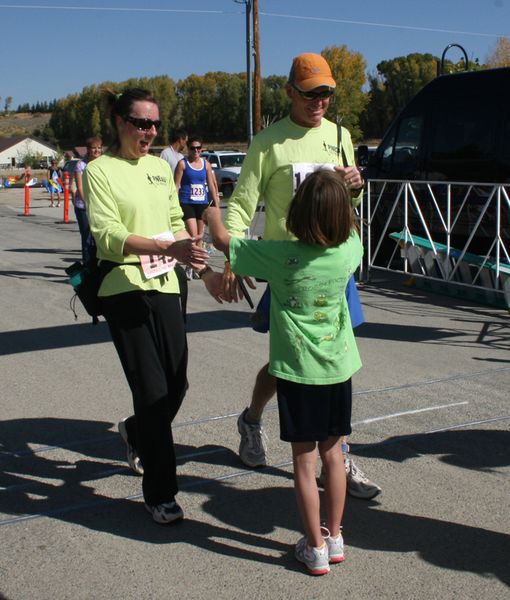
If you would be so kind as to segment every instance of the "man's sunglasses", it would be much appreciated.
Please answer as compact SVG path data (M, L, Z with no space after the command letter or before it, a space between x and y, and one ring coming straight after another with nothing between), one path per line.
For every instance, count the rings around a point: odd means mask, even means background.
M199 151L203 148L202 147L201 145L197 146L191 146L189 147L191 151Z
M148 131L154 126L157 131L160 128L162 123L160 120L153 120L145 118L138 118L130 116L126 116L128 117L124 117L124 121L130 123L140 131Z
M291 86L299 93L302 98L308 101L312 101L320 99L327 99L333 96L334 90L332 89L328 89L323 91L317 92L313 91L301 91L295 85Z

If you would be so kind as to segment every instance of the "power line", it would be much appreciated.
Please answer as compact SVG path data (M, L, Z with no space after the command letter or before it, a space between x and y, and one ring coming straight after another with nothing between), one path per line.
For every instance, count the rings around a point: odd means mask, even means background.
M505 37L505 34L467 31L393 24L387 23L364 21L341 19L329 17L320 17L273 13L260 11L260 16L278 18L335 23L339 23L358 26L363 26L387 28L434 33L443 33L465 35L484 37ZM186 9L158 8L142 7L144 8L132 7L105 7L83 6L39 5L24 5L0 4L0 9L58 10L81 11L124 12L145 12L168 13L197 14L243 14L242 12L233 10L208 10Z
M4 8L9 9L23 9L38 10L81 11L126 12L148 12L171 13L213 14L243 14L238 11L212 10L177 9L161 8L152 8L146 7L142 8L134 7L105 7L83 6L32 5L21 5L1 4L0 9Z
M390 28L438 33L460 34L465 35L488 37L504 37L505 34L463 31L421 27L405 25L400 25L385 23L370 22L323 17L300 16L296 15L283 14L260 12L260 15L267 17L272 17L302 20L316 21L348 24L352 25Z

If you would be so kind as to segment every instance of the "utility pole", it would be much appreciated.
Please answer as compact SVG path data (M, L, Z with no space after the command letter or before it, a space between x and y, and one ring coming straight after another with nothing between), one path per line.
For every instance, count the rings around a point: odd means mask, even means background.
M260 55L260 40L259 19L258 0L253 0L253 15L254 61L254 130L256 134L262 129L261 120L261 78Z
M247 85L246 96L247 94L247 142L249 146L253 138L253 98L252 75L251 63L252 55L252 33L251 22L252 0L235 0L233 1L239 4L244 4L246 7L246 63Z

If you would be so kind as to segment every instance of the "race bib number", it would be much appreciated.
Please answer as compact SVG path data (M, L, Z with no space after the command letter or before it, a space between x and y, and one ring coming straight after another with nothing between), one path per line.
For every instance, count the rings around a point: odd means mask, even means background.
M174 267L177 261L170 257L163 255L140 255L140 260L143 272L147 280L148 279L160 276L171 271ZM167 241L174 241L175 239L171 231L167 231L157 235L153 236L153 239L157 239Z
M206 196L206 194L205 185L201 184L191 184L191 190L190 199L193 201L204 201Z
M309 175L314 172L320 170L329 170L334 171L334 165L330 163L293 163L292 166L292 172L293 180L292 191L292 195L294 195L301 184L305 179Z

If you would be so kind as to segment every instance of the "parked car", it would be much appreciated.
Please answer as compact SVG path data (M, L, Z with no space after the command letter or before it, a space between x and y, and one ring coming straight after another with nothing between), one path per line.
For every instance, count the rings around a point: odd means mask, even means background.
M455 226L455 234L450 241L454 246L462 247L473 230L477 232L469 250L479 253L486 253L494 239L494 225L498 216L492 209L484 218L489 227L486 232L477 225L481 209L489 196L493 184L510 183L510 106L507 100L510 93L510 67L439 76L423 87L394 120L373 156L369 157L368 147L358 147L359 163L368 162L363 177L371 180L374 197L381 191L378 213L379 220L372 221L372 232L376 234L383 228L400 183L390 184L377 183L381 180L481 183L473 187L467 203L463 196L465 188L452 186L453 205L463 207ZM430 202L421 209L433 237L445 230L434 207ZM439 187L437 202L439 206L446 204L446 186ZM402 216L398 208L392 215L390 225L394 231ZM510 231L509 223L502 222L503 232ZM418 215L414 215L414 222L418 222ZM428 184L421 184L424 189Z
M220 150L216 151L206 151L202 152L202 156L209 161L215 175L219 190L224 197L230 197L237 182L246 153L235 150Z

